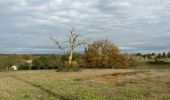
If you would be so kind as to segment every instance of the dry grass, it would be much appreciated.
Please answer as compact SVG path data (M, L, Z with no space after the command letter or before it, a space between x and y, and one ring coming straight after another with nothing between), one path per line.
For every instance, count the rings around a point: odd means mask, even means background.
M4 72L0 72L0 100L58 100L86 100L170 100L170 69L149 69L145 70L123 69L104 69L100 70L94 69L87 69L80 72L57 72L52 70L38 71L18 71Z

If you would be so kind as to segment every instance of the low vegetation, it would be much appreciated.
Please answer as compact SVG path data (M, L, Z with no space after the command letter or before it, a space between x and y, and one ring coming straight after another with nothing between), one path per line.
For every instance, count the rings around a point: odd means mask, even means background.
M80 72L72 72L68 73L62 72L58 72L51 70L24 71L20 71L0 72L0 98L3 100L170 100L170 80L169 69L144 69L140 70L128 69L97 69L87 69Z

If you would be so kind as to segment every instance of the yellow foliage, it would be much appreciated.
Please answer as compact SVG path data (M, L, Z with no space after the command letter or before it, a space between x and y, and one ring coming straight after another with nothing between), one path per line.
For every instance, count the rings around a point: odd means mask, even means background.
M72 62L68 61L65 61L64 65L67 67L78 67L79 65L77 61L70 61Z

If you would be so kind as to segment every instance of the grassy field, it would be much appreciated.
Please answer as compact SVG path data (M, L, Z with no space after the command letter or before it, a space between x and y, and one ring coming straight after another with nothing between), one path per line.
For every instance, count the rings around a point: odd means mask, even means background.
M0 100L170 100L170 69L143 69L138 70L132 69L103 69L99 70L95 69L85 69L80 72L57 72L53 70L27 71L16 71L0 72Z

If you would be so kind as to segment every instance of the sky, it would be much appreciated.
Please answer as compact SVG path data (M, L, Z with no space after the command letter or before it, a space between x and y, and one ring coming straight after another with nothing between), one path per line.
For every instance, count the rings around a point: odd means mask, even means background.
M124 52L157 52L170 51L170 0L0 0L0 53L56 53L61 51L56 48L50 38L52 36L59 40L65 40L66 34L69 34L72 25L76 28L76 32L82 36L90 38L90 40L105 39L109 39L118 46ZM82 48L78 48L77 51L84 49Z

